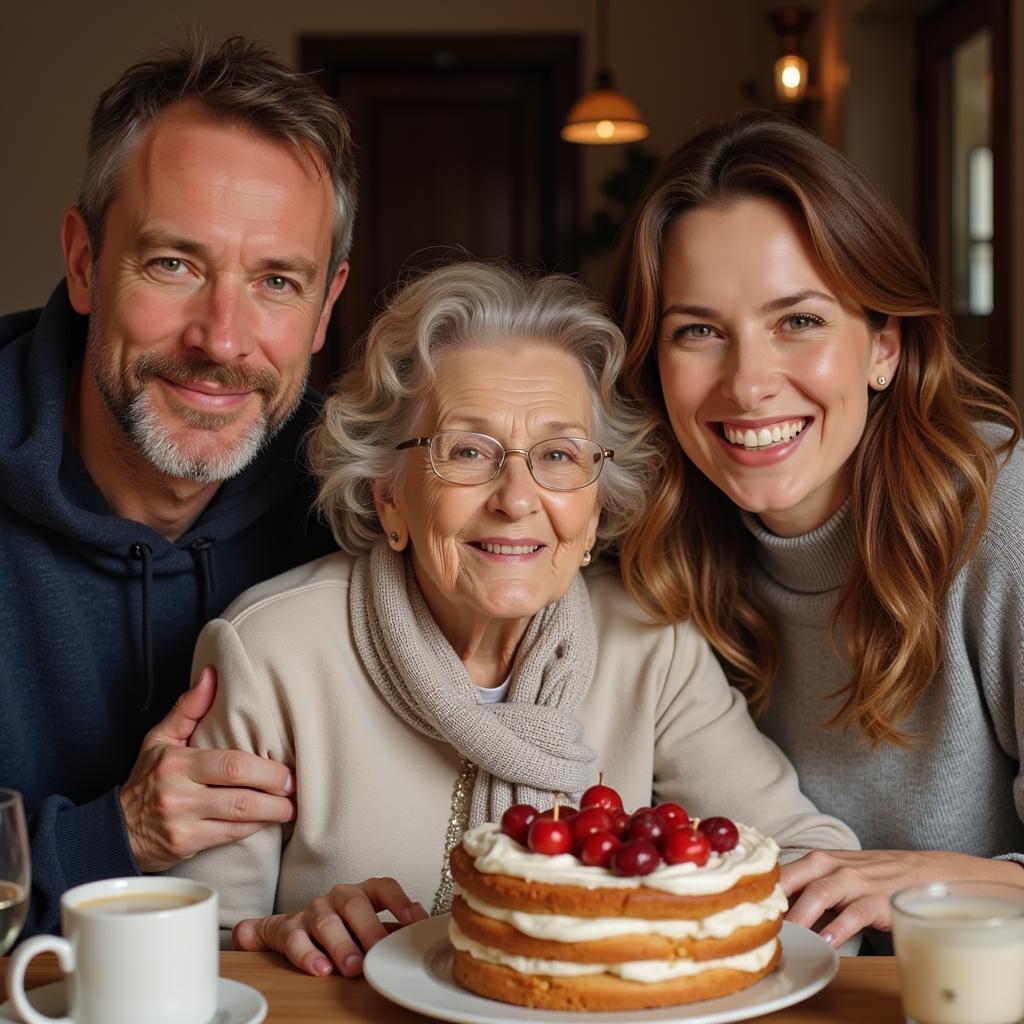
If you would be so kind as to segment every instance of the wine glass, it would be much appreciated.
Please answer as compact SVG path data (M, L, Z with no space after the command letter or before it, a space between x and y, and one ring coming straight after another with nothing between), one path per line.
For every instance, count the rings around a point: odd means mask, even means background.
M20 932L27 913L30 884L30 865L28 837L21 795L17 791L0 788L0 955L7 952Z

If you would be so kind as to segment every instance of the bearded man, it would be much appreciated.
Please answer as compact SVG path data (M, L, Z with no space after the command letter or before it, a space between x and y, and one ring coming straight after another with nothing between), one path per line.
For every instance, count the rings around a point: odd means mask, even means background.
M93 116L87 167L79 200L65 215L62 232L66 277L43 309L0 318L0 722L0 785L21 790L30 816L33 885L26 934L56 928L59 896L68 887L98 878L161 870L195 853L292 817L295 781L285 766L238 751L197 751L186 744L213 699L217 680L208 669L184 695L197 630L246 587L331 549L331 539L308 513L312 490L301 468L300 440L317 408L305 387L312 355L323 345L329 316L346 280L355 202L354 164L346 116L314 83L236 37L216 49L198 40L135 65L103 94Z

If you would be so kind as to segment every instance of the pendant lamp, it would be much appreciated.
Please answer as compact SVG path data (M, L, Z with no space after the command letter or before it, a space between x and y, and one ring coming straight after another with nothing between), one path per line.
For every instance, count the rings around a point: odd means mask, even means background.
M619 144L638 141L649 135L649 128L637 106L615 88L608 56L608 13L607 0L597 0L597 44L598 66L594 90L581 97L569 111L561 131L561 137L567 141L581 144L600 145Z

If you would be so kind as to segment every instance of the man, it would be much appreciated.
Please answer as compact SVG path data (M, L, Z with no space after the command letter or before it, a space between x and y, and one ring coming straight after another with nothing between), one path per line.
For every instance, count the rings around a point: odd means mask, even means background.
M197 42L134 66L103 95L94 114L83 191L62 225L66 277L43 310L0 319L0 780L22 792L31 815L33 887L26 933L56 928L59 896L66 888L95 878L160 870L205 849L292 817L294 781L286 766L237 751L199 751L186 747L192 731L213 700L217 680L207 669L185 695L194 640L201 625L249 585L330 550L330 539L308 513L312 491L301 470L299 444L315 410L305 390L311 355L322 346L330 312L344 285L355 204L353 159L346 117L312 82L237 37L216 50Z

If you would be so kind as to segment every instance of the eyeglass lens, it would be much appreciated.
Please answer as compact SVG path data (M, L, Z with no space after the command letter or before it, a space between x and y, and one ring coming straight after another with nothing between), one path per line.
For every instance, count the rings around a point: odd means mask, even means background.
M559 437L544 440L530 448L527 460L534 478L541 486L561 490L570 490L586 486L595 480L600 473L603 461L603 450L596 442L582 438ZM453 483L478 484L493 480L501 466L504 450L500 443L487 435L458 431L444 431L433 436L430 447L430 457L433 468L441 478Z

